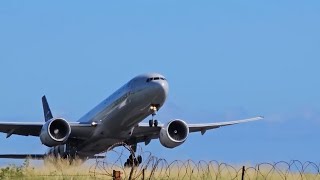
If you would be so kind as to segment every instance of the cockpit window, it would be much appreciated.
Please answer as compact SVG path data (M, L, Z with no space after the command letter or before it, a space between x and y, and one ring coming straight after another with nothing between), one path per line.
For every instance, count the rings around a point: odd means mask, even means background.
M167 80L165 78L161 77L151 77L153 78L149 78L145 81L147 82L161 80Z

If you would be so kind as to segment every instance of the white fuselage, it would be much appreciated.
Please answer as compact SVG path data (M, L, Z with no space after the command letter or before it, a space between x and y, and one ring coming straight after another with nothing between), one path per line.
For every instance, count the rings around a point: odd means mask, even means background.
M89 138L78 146L78 153L84 155L92 155L106 151L109 147L118 142L122 142L129 139L134 128L136 126L148 116L152 113L151 106L157 106L158 110L164 103L168 93L168 84L165 78L159 74L154 73L152 74L148 74L137 76L124 85L118 90L99 104L89 112L81 118L79 120L80 123L93 123L97 125L91 133L87 135Z

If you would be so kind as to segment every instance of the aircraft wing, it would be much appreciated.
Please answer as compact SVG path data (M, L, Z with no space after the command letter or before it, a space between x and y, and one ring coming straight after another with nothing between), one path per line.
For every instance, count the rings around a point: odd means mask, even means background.
M40 122L0 122L0 132L7 133L7 138L14 134L26 136L32 135L30 136L39 136L41 129L44 123Z
M188 124L189 130L189 132L201 132L203 135L207 129L208 130L213 129L221 127L226 126L237 124L244 123L252 121L260 120L264 118L261 116L259 116L257 117L246 119L233 121L223 122L214 123L196 124Z
M17 159L25 159L29 158L34 159L44 159L45 157L45 155L43 154L0 154L0 158L4 158Z
M7 133L7 138L14 134L16 135L31 136L39 136L41 131L41 129L44 123L42 122L0 122L0 132L5 133ZM94 128L91 124L82 124L78 122L69 122L71 129L71 130L70 138L75 138L82 139L87 137L84 135L88 135L88 133L92 132Z
M149 127L149 124L145 123L142 123L138 126L133 129L132 139L128 141L131 144L142 142L144 142L147 144L149 143L151 139L155 139L159 138L159 134L161 129L164 125L159 123L158 127ZM233 125L247 122L260 120L264 118L262 116L258 116L258 117L251 118L240 120L231 121L223 122L212 123L192 124L187 124L189 128L189 133L196 132L201 132L201 134L203 134L208 130L209 130L225 126Z
M45 159L45 158L49 156L45 154L0 154L0 159L6 158L13 159L27 159L27 158L39 160ZM97 155L88 157L90 159L102 159L106 157L102 155Z

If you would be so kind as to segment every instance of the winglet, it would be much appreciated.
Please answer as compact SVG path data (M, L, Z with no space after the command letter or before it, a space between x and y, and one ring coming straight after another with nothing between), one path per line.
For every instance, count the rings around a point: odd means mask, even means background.
M46 96L43 96L42 99L43 110L44 114L45 122L47 122L49 120L53 118L49 105L47 101Z

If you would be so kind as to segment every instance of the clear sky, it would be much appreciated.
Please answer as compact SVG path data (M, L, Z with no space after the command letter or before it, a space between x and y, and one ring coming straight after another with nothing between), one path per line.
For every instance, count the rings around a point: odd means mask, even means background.
M41 95L46 94L54 114L75 121L94 106L136 75L147 72L159 72L168 78L170 89L169 96L165 106L160 111L157 118L164 123L174 118L183 119L190 123L214 122L239 119L261 115L265 115L266 120L217 129L203 135L192 133L184 144L174 149L165 149L157 139L143 149L158 156L173 159L218 160L224 162L255 162L289 160L297 160L319 162L320 110L320 1L291 1L181 1L175 0L147 1L76 1L64 2L32 1L0 1L0 121L43 121L41 102ZM5 139L5 134L0 134L0 153L43 153L46 149L37 137L21 137L15 136ZM2 160L3 164L12 160Z

